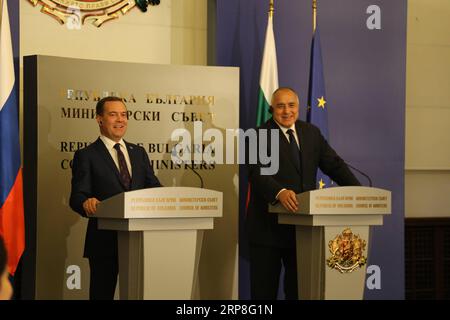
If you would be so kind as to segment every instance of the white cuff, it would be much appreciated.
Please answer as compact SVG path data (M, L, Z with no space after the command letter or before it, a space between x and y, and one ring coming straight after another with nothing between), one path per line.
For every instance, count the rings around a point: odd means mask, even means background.
M280 194L280 193L288 189L284 188L280 190L277 194L275 198L277 201L279 196Z

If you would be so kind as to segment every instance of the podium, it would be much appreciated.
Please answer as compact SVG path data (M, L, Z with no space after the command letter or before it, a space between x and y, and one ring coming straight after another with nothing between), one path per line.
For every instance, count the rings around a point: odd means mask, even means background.
M295 225L296 233L297 267L299 298L303 300L313 300L363 299L366 273L366 265L370 242L369 226L383 225L383 215L391 214L391 192L383 189L364 187L336 187L305 192L297 195L299 204L297 212L293 213L289 212L281 204L269 205L269 211L278 214L278 223Z
M122 193L101 202L97 208L98 229L117 230L118 236L120 300L128 299L139 300L155 299L159 300L168 299L193 299L198 272L198 268L204 230L213 229L214 223L214 218L221 217L223 204L222 193L214 190L184 187L162 187L138 190Z

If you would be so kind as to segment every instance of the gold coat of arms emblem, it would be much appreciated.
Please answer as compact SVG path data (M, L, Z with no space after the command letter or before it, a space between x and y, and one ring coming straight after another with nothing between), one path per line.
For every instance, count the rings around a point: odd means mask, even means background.
M366 245L366 240L361 239L359 235L355 235L350 228L346 228L341 234L337 235L334 239L329 241L328 246L331 256L331 257L327 259L327 265L331 268L339 270L342 273L348 273L353 271L357 268L366 264L367 258L363 255Z
M144 13L149 5L157 5L161 2L158 0L76 0L28 0L33 6L41 5L42 7L41 11L55 18L62 24L66 24L69 29L78 29L88 20L92 20L92 22L95 26L100 27L105 22L119 17L119 12L125 14L137 5Z

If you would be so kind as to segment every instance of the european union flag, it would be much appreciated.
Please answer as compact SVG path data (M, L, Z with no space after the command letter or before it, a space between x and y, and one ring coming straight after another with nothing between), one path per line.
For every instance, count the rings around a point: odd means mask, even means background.
M307 121L317 126L321 131L323 136L328 140L328 120L327 111L328 107L325 90L321 49L319 30L317 27L313 36L311 48L310 74L308 96L308 102ZM317 187L320 189L331 186L332 182L331 179L319 170L317 174Z

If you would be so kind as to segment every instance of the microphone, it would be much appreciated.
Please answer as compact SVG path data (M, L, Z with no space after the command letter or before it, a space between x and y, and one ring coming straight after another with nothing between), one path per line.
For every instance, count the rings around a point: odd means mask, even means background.
M193 163L191 163L191 166L190 166L185 163L186 167L187 167L199 177L201 186L200 187L200 188L204 188L204 185L203 180L201 176L193 167Z
M172 161L179 164L184 163L187 168L191 170L194 174L198 176L200 180L200 188L204 188L204 184L203 180L201 176L193 167L192 159L191 161L191 165L188 165L187 160L186 162L181 159L176 149L179 144L176 144L173 148L171 153ZM177 159L175 162L173 158L175 158Z
M372 187L372 181L370 177L366 174L360 170L356 168L349 164L350 163L345 162L345 164L349 167L353 169L368 179L369 183L369 186Z

